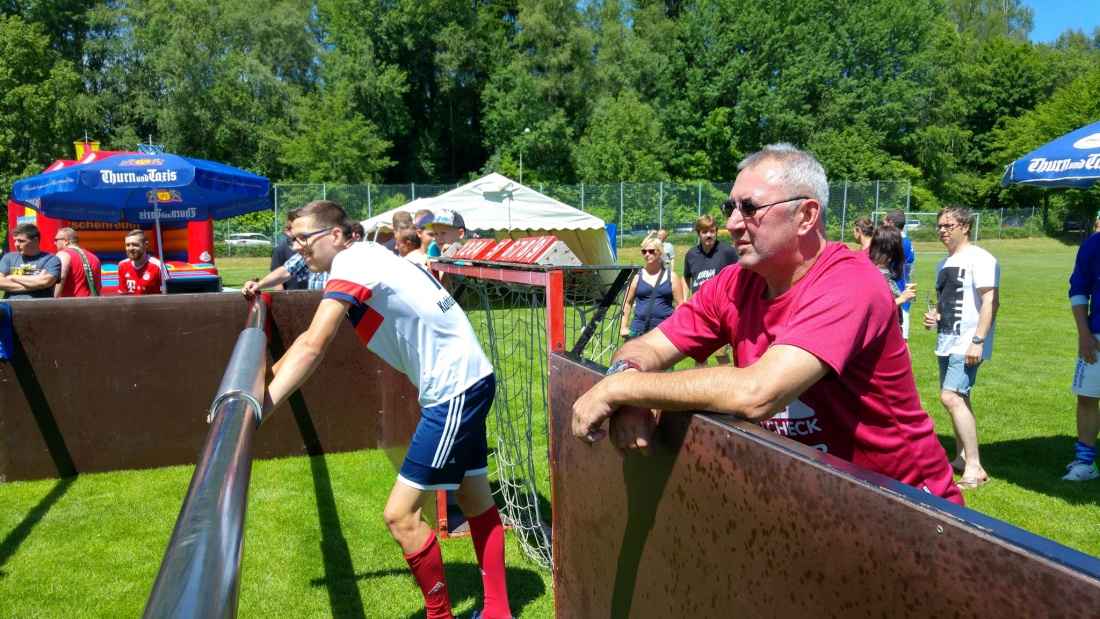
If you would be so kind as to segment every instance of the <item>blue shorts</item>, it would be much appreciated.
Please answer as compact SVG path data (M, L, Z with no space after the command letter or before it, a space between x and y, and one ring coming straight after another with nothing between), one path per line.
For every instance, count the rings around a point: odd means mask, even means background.
M977 371L981 364L970 367L965 364L965 355L957 354L951 354L947 356L939 356L940 380L942 390L954 392L968 398L971 389L975 384Z
M446 402L422 409L422 417L417 427L397 480L410 487L422 490L456 490L465 477L487 473L488 451L485 420L494 400L495 390L495 376L490 374L475 383L465 391Z

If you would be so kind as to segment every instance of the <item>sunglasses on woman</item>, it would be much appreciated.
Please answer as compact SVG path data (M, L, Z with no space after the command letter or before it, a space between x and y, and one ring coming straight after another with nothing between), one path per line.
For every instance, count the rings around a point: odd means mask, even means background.
M659 254L661 250L653 249L642 249L641 251L643 255L652 254Z

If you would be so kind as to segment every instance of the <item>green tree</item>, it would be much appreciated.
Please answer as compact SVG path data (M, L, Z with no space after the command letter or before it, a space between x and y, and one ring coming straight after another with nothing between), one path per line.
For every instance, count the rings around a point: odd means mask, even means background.
M80 80L72 65L51 48L42 28L36 24L29 24L16 16L0 15L0 136L0 185L6 194L15 180L39 172L54 160L68 154L78 129L73 114L80 87Z
M606 98L598 102L587 131L580 140L575 151L579 179L588 183L634 182L650 182L668 178L663 163L667 157L667 142L662 134L661 126L652 107L641 101L633 91L625 91L615 98Z
M350 184L378 183L382 174L393 163L383 155L391 144L377 136L376 127L353 109L347 89L337 85L301 98L296 106L300 114L296 134L285 139L280 161L288 167L289 175L285 180L302 183L323 183L330 182Z

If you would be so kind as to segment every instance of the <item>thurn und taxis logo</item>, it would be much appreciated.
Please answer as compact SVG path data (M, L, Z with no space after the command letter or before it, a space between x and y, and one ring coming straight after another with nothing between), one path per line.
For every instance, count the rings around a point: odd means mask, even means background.
M154 189L146 192L148 202L152 204L155 198L156 202L160 203L181 202L183 201L182 197L179 191L172 189Z

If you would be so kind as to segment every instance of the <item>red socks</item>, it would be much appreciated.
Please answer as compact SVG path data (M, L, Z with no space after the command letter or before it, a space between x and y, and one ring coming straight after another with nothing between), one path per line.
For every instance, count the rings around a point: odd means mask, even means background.
M504 554L504 531L498 509L495 504L482 514L474 518L468 518L468 521L477 559L481 569L485 597L482 618L487 619L510 619L511 615L507 593Z
M424 596L427 610L427 619L453 619L449 602L449 598L441 553L434 530L423 548L411 555L405 556L408 565Z

